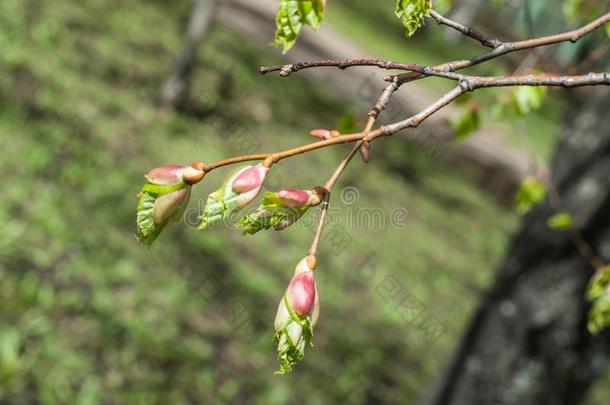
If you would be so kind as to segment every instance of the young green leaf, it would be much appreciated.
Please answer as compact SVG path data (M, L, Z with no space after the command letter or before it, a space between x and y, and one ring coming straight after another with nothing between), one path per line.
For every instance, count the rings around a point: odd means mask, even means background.
M544 182L537 178L532 176L531 176L524 179L515 197L515 207L518 213L523 215L542 202L546 198L547 188Z
M431 8L431 0L398 0L397 3L395 13L405 27L408 36L412 36L418 29L424 25L424 19L429 16Z
M592 279L587 290L587 298L591 303L591 307L588 316L588 329L590 333L595 334L606 328L610 327L610 266L607 266L597 272Z
M319 28L324 15L325 5L325 0L280 0L276 20L276 28L274 46L283 46L283 53L285 53L294 45L303 26L307 25L316 30Z
M591 302L605 294L609 293L608 289L610 288L610 266L606 266L606 267L597 272L592 278L589 284L587 291L587 299Z
M540 87L530 86L519 86L514 89L513 93L514 105L517 113L521 115L527 114L533 110L537 110L542 106L546 93L546 88L541 86Z
M152 170L146 175L147 181L138 195L136 221L137 226L136 237L139 242L149 247L159 235L165 226L171 221L178 222L182 216L190 198L191 185L187 183L187 179L192 179L193 174L198 174L195 169L183 166L164 166ZM201 172L199 178L204 177Z
M471 107L463 114L457 122L453 123L454 135L456 140L463 140L465 139L479 128L481 123L481 117L478 108L474 107Z
M596 334L606 328L610 327L610 294L606 294L593 302L590 310L588 316L588 329L592 334Z
M563 212L552 216L547 221L547 226L554 230L566 230L570 229L573 225L573 219L570 213Z
M272 192L265 192L262 204L255 213L242 217L240 223L244 234L254 234L262 230L267 230L271 228L278 231L284 229L298 221L307 211L311 207L317 205L322 201L324 191L317 188L313 190L282 190L276 193Z
M453 0L433 0L432 5L435 11L439 12L441 14L445 14L449 12L453 4Z

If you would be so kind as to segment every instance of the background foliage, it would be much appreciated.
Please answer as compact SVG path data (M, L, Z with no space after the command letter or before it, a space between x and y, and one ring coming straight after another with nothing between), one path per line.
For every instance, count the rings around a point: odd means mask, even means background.
M202 110L191 114L164 113L155 107L156 94L180 46L183 20L190 10L187 2L92 0L3 0L0 4L0 173L2 181L0 249L0 402L56 404L257 402L280 405L308 390L308 403L362 402L368 399L394 403L413 401L440 371L495 265L499 263L510 231L516 226L517 215L497 205L465 177L400 138L384 141L387 148L374 150L368 169L354 163L340 184L355 187L361 198L351 205L335 199L345 219L347 208L378 207L387 214L397 207L408 209L407 230L335 228L349 235L346 249L329 242L323 245L318 273L323 316L316 331L316 346L292 375L277 378L272 373L276 366L271 327L277 303L295 265L308 246L312 231L296 229L244 238L239 231L222 229L202 234L186 227L170 227L148 253L135 243L133 222L135 194L146 169L170 162L207 161L241 153L246 145L272 145L275 150L303 142L309 128L335 125L339 117L361 109L296 76L287 81L257 75L256 66L280 60L274 52L216 24L200 55L203 62L194 84ZM318 165L331 168L344 151L328 150L282 164L269 186L310 187L320 182ZM405 320L396 305L409 294L444 325L446 332L432 343L417 323ZM349 13L365 36L370 18L387 18L368 14L365 1L354 2ZM394 47L389 41L381 52L427 53L432 47L416 41L414 47ZM540 148L549 151L555 125L534 117L545 143ZM202 199L224 175L213 173L208 184L195 192L194 200ZM403 32L399 22L380 30L379 41L391 30ZM340 28L344 23L339 11L330 17ZM438 58L453 51L440 47ZM383 13L393 19L391 8Z

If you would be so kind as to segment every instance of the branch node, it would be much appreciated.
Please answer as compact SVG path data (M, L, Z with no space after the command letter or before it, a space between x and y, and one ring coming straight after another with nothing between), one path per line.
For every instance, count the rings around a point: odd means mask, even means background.
M285 77L289 76L293 71L294 66L293 64L289 64L282 67L279 74L280 76Z
M475 88L474 84L471 79L463 78L459 80L459 85L461 89L465 92L470 92L474 90Z

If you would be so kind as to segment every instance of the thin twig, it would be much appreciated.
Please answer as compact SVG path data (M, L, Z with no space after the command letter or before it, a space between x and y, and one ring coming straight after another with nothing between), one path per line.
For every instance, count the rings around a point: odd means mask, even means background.
M474 39L479 42L484 46L494 49L500 46L503 43L497 39L493 39L486 36L477 30L473 28L467 27L442 15L432 9L430 12L430 16L439 24L445 25L456 30L462 34L469 37Z
M343 135L274 153L247 155L221 160L206 164L197 161L192 166L207 173L214 169L232 164L249 161L267 161L271 165L289 157L326 147L339 144L364 141L369 142L379 137L393 134L406 128L418 126L425 119L450 103L465 92L487 87L528 86L559 86L568 88L593 85L610 85L610 73L590 73L586 75L572 76L532 75L491 77L479 76L469 76L448 72L439 72L431 68L422 67L418 65L413 69L418 69L422 74L441 77L459 82L459 85L422 111L406 119L379 128L375 130ZM383 92L380 105L385 105L393 91L397 89L397 78L390 86L392 90ZM369 115L374 118L377 113L374 107ZM380 107L376 104L377 110Z
M357 142L355 146L351 149L335 170L325 185L326 190L328 191L322 204L319 223L310 248L309 254L313 256L317 256L317 251L321 238L324 227L333 188L341 174L345 169L363 144L363 140ZM369 117L363 131L364 135L370 135L372 129L379 115L386 107L392 94L398 89L397 83L393 82L385 88L376 103L368 114ZM364 140L368 143L368 137Z
M259 73L264 74L276 71L280 71L280 76L284 77L288 76L292 73L304 69L322 67L336 67L343 70L349 67L360 66L374 66L384 69L411 70L410 64L406 64L378 59L333 59L295 63L293 64L266 66L259 67Z
M603 26L610 21L610 11L578 29L558 34L520 41L512 42L504 42L499 46L492 50L483 54L467 59L457 60L434 66L431 68L437 71L451 72L474 66L479 64L513 52L561 43L569 41L574 43L583 37ZM426 77L423 75L414 72L397 75L399 85ZM396 78L390 75L386 80L391 81Z

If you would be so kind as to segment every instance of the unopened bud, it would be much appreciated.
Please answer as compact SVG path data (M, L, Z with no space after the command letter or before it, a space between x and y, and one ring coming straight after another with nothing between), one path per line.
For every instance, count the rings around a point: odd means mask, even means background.
M291 208L295 208L300 207L308 203L310 196L310 192L304 190L294 189L287 189L285 190L280 190L277 194L279 201L285 206Z
M310 135L323 140L328 139L330 139L330 131L326 129L315 129L311 131L310 130Z
M240 193L244 193L249 192L253 190L259 189L262 185L268 169L260 164L246 169L237 175L233 181L232 188L236 191Z
M266 175L269 169L261 164L260 164L244 170L236 176L232 183L232 189L241 194L236 199L237 207L242 208L256 198L263 184Z
M280 368L277 372L281 374L291 371L294 364L303 358L305 345L312 344L313 328L319 315L319 298L314 273L311 266L311 255L300 261L295 268L295 272L284 295L280 301L274 324L276 332L275 339L278 345L278 358L280 362Z
M149 171L149 173L145 176L148 181L153 184L158 185L170 185L179 183L183 181L183 172L186 167L187 166L171 165L155 168Z
M369 151L370 147L368 143L363 143L360 147L360 152L362 159L365 164L367 164L369 160Z

